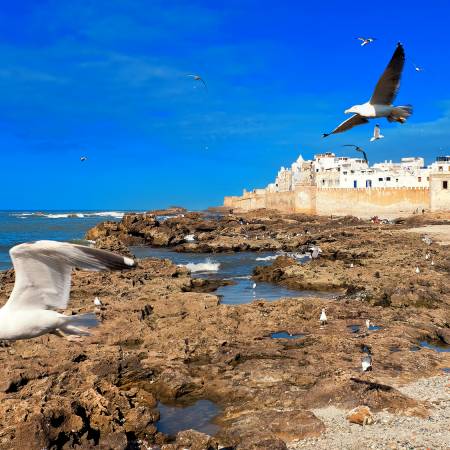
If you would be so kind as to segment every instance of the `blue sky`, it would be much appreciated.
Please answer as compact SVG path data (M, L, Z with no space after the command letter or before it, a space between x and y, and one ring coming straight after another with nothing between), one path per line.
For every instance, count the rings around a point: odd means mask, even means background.
M39 0L18 2L3 2L0 11L0 141L2 157L0 209L150 209L178 203L194 209L220 204L224 195L240 194L243 188L262 187L272 180L280 166L290 164L301 152L306 159L323 150L344 154L343 144L359 144L366 149L372 162L410 155L424 156L429 163L439 154L449 154L450 122L449 61L450 35L448 28L450 4L443 0L396 2L342 2L322 0L318 2L233 0L219 1L98 0L94 1ZM372 124L324 139L320 136L345 119L344 109L368 99L376 82L400 40L408 58L397 104L414 104L414 114L406 125L381 123L384 140L369 144ZM374 44L361 48L355 38L358 34L378 37ZM189 73L200 73L208 83L208 92L188 77ZM78 158L84 154L90 159L82 164ZM425 69L415 73L413 62Z

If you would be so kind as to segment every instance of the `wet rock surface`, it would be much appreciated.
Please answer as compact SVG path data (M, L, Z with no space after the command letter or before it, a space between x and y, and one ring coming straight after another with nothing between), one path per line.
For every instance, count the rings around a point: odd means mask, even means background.
M315 410L331 406L348 411L364 404L377 416L381 412L403 417L427 418L430 413L431 404L398 387L423 377L436 375L450 365L450 354L423 348L413 352L409 349L425 339L446 339L450 325L448 287L448 273L441 261L448 256L448 248L424 245L419 236L404 233L401 228L385 228L347 217L331 231L330 219L315 219L317 224L305 222L301 227L309 229L307 239L319 243L324 253L307 268L283 258L279 282L300 278L300 270L311 270L329 272L346 293L338 299L295 298L269 302L259 299L244 305L221 305L209 282L193 279L186 268L176 266L167 260L141 260L136 270L120 273L100 273L74 272L69 313L92 311L95 295L102 299L103 306L97 313L102 324L81 342L70 342L52 335L0 345L0 414L2 418L0 448L58 449L83 448L145 448L151 446L167 448L215 448L217 444L239 449L283 449L294 440L319 439L329 425ZM206 398L220 405L222 411L214 421L222 428L214 439L196 432L181 432L176 436L168 436L158 431L158 402L191 402ZM279 233L278 245L286 245L294 218L276 218L270 233ZM120 224L107 224L95 228L96 239L111 235L127 243ZM14 272L0 272L0 305L5 302L13 286ZM369 350L373 357L373 372L361 373L361 359ZM270 334L279 331L305 335L300 339L270 339ZM184 228L187 215L174 220L173 227L198 234L198 229ZM337 270L351 261L358 272L351 276ZM390 302L378 301L389 286L401 289L390 294ZM425 251L432 251L436 264L431 268L425 265ZM318 326L321 308L327 309L328 325ZM364 324L368 317L382 329L368 332ZM409 275L409 269L421 261L422 273ZM376 294L370 299L358 294L360 288ZM360 325L359 333L348 332L348 325ZM263 221L261 213L245 219Z

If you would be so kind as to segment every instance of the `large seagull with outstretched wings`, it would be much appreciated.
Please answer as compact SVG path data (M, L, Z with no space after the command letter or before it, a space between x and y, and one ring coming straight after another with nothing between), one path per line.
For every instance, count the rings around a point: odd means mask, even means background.
M400 106L394 106L393 103L399 90L401 77L405 60L405 53L402 44L398 43L395 51L388 65L379 80L369 101L363 104L353 106L345 111L346 114L353 113L351 117L339 125L332 132L323 134L323 138L332 134L341 133L361 124L368 123L370 119L385 117L390 122L395 122L404 123L412 113L412 105Z

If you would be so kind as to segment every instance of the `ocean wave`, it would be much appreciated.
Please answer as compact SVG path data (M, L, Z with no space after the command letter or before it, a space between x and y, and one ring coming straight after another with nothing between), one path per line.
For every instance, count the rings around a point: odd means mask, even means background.
M158 222L163 222L169 219L176 218L182 218L186 215L182 214L175 214L171 215L159 215L155 216L156 220L160 221Z
M210 259L208 258L205 262L197 263L192 263L184 264L182 265L194 273L203 272L216 272L218 271L220 267L220 263L216 262L214 262Z
M10 215L18 218L37 217L48 218L52 219L69 218L77 218L100 217L109 217L118 219L122 219L125 213L116 211L107 211L103 212L93 212L88 213L86 212L82 213L78 212L62 213L43 213L39 212L29 213L14 213Z
M262 257L258 257L257 256L256 261L269 261L274 260L279 256L281 255L268 255L270 256Z
M284 256L289 257L296 259L302 259L308 257L308 255L297 252L277 252L276 254L267 256L265 257L258 257L257 256L256 261L270 261L274 260L280 256Z

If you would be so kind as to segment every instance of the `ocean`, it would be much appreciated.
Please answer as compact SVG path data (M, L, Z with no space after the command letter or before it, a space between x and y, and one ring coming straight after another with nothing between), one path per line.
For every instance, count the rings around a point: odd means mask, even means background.
M324 298L332 298L335 293L321 293L288 289L276 284L260 282L254 287L251 275L255 266L269 264L280 254L275 252L246 252L218 254L186 253L178 253L167 248L131 247L131 251L139 258L153 257L170 259L176 264L185 266L191 270L193 277L212 278L223 278L232 280L234 284L221 287L216 292L221 298L221 302L227 304L249 303L257 298L273 301L287 297L297 297L320 296ZM73 242L84 242L85 233L91 228L100 222L107 220L120 221L125 212L121 211L0 211L0 270L8 269L12 267L8 252L11 247L20 243L46 239ZM303 262L308 258L302 257L298 260ZM166 216L156 216L163 220Z
M11 267L11 263L8 252L11 247L20 243L46 239L64 241L79 241L84 239L86 231L100 222L107 220L119 221L123 217L124 211L42 211L38 212L34 211L0 211L0 270L4 270Z

